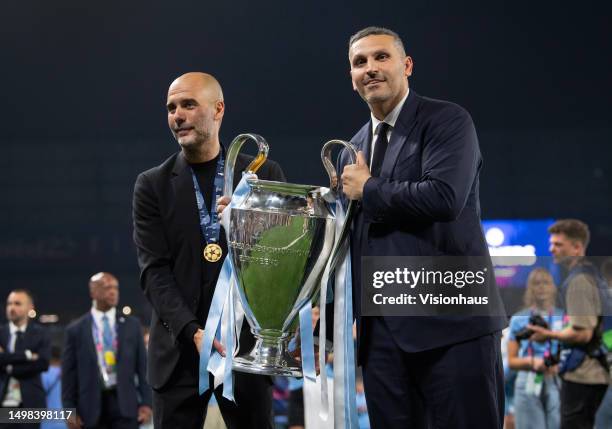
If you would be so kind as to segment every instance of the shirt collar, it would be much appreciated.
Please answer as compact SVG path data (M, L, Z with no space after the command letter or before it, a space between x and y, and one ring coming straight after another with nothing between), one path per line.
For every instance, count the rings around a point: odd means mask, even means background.
M112 307L111 309L106 312L103 312L92 306L91 312L93 316L97 323L101 323L102 319L102 318L105 314L108 318L110 323L113 325L116 317L116 307Z
M13 322L9 322L9 326L10 334L14 336L17 331L24 332L24 334L27 328L27 322L23 325L21 327L17 327Z
M401 111L404 104L408 96L410 89L409 91L409 87L405 95L395 107L392 111L388 113L386 117L381 121L374 117L374 116L371 112L372 131L372 135L375 135L379 124L382 122L384 122L391 126L391 129L393 129Z

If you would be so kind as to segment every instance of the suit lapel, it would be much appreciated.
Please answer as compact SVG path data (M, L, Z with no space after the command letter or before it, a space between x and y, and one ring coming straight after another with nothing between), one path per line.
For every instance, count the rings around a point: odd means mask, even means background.
M419 101L419 96L414 91L410 90L409 94L403 106L392 133L382 166L380 177L385 178L391 178L393 170L402 151L407 141L417 122L416 114ZM410 150L415 150L416 146L407 149Z
M97 367L98 359L96 348L94 343L93 334L93 317L91 313L85 317L84 322L82 325L82 330L81 334L84 341L85 346Z
M370 165L371 155L372 128L372 124L371 119L365 124L366 129L362 129L363 139L359 144L360 147L357 148L357 151L363 151L365 159L366 159L368 166Z
M121 347L124 342L125 330L125 319L124 317L117 314L116 321L115 320L116 325L117 335L117 362L120 362L119 357L121 353L122 347Z

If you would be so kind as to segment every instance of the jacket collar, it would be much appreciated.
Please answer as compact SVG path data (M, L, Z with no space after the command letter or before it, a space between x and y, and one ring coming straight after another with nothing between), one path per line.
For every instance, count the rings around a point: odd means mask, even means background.
M421 98L414 90L410 90L395 124L381 170L380 177L387 178L391 177L399 155L404 147L410 135L418 121L418 109ZM370 155L372 135L372 121L370 119L357 134L352 142L357 146L357 150L363 150L366 159L370 159ZM413 150L416 149L416 144Z

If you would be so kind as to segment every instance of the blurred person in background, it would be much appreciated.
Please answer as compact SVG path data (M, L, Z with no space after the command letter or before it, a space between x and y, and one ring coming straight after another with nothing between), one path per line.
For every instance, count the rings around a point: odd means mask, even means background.
M514 404L515 428L520 429L558 429L560 425L560 382L557 376L557 359L559 345L557 341L549 340L544 343L538 343L530 340L531 333L527 328L528 323L541 320L552 329L560 330L563 323L563 311L555 307L556 289L551 275L546 269L536 268L529 274L524 299L525 308L511 317L508 343L508 365L510 369L518 371L514 392Z
M47 409L58 409L62 408L61 389L61 349L57 346L51 346L51 358L48 370L42 374L42 381L46 396L47 404ZM46 420L41 423L40 429L66 429L67 425L64 421L56 420Z
M561 219L549 227L550 240L550 251L553 256L553 260L567 271L567 276L559 289L558 295L563 308L568 317L567 325L559 330L540 326L530 323L527 327L535 332L529 339L539 342L558 340L561 344L561 355L559 365L559 373L562 379L561 394L561 429L593 427L596 413L608 388L610 378L608 365L603 347L602 337L604 316L611 313L607 284L595 266L585 258L590 238L589 227L583 222L576 219Z
M34 311L34 303L31 293L24 289L15 289L9 293L6 303L6 316L8 320L7 324L0 326L0 407L42 408L46 407L45 391L42 384L41 374L48 369L50 356L50 338L42 326L29 319L29 315ZM40 427L38 423L23 424L19 427L35 429ZM0 428L14 428L13 424L0 424Z
M368 414L367 410L367 406L365 394L365 390L362 376L361 371L358 370L356 378L356 405L358 417L358 421L359 429L370 429L370 423Z
M508 344L510 331L510 327L506 327L502 332L501 344L502 360L504 372L504 385L505 401L504 424L504 429L515 429L514 408L514 393L516 377L516 371L511 369L510 368L508 362Z
M596 415L595 425L595 429L607 429L612 428L612 386L609 386ZM603 337L603 341L608 351L607 355L608 365L612 367L612 322L609 317L605 319ZM601 273L607 284L608 299L612 299L612 258L607 258L602 264L601 269Z
M146 423L151 417L151 390L145 379L146 371L146 354L140 322L134 317L119 314L116 308L119 300L119 284L117 278L110 273L100 272L90 278L89 289L93 304L90 310L66 328L62 366L62 399L64 408L76 408L77 413L68 423L71 428L106 428L119 429L138 428L139 423Z
M149 328L145 325L142 329L143 334L143 338L145 349L145 351L148 350L149 338ZM154 429L153 418L150 418L149 420L140 424L140 429Z
M303 378L288 377L288 384L289 396L287 401L288 409L288 425L289 429L304 429L305 424L304 407ZM314 306L312 309L312 319L313 327L317 325L320 315L320 310L318 306Z

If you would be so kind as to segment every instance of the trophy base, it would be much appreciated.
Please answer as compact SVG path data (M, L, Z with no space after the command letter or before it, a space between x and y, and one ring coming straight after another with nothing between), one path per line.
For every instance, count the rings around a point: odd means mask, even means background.
M275 338L273 339L260 337L256 335L257 341L250 353L233 358L233 370L255 374L275 376L302 377L302 371L300 363L290 356L287 350L287 344L288 340L285 338Z

